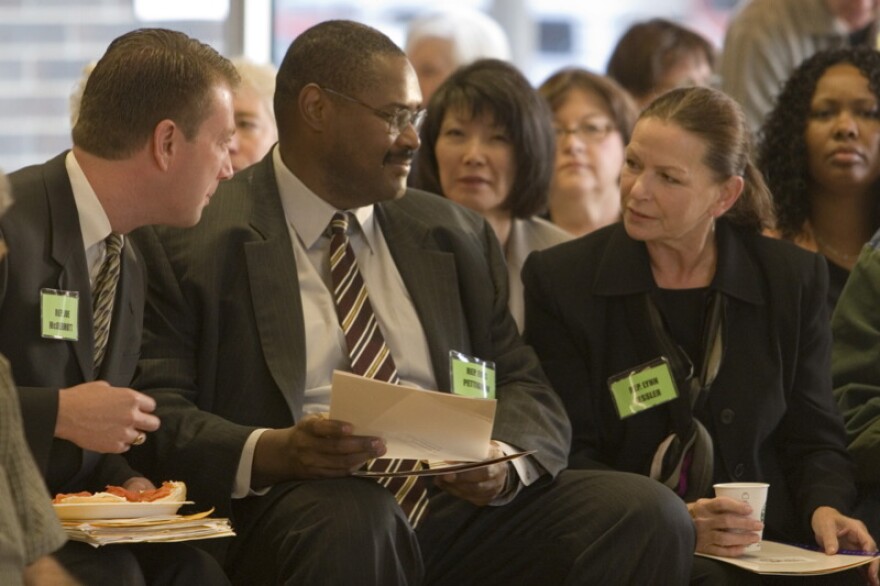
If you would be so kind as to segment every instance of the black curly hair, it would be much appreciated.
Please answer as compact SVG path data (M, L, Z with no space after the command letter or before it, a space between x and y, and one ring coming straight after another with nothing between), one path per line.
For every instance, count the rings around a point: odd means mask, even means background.
M757 162L773 195L778 230L783 238L793 239L802 233L804 224L811 214L811 204L808 191L810 180L805 134L810 112L812 99L818 82L828 68L841 63L853 64L868 81L870 89L880 102L880 53L868 47L856 47L830 50L819 52L803 62L786 81L773 109L767 117L759 133L759 145ZM874 228L880 227L880 216L875 219Z

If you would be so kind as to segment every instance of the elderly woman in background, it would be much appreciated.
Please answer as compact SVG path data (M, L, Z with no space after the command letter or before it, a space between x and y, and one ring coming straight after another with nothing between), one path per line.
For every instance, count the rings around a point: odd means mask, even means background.
M520 271L523 263L530 252L554 245L572 238L569 234L535 215L544 211L553 170L555 140L549 107L514 66L500 60L480 60L457 71L437 90L428 105L428 114L421 133L421 147L418 152L416 187L440 194L483 215L492 227L504 251L508 266L510 291L509 307L521 331L524 312Z
M557 141L555 168L549 196L549 217L552 222L576 237L620 220L620 199L619 180L625 145L628 141L638 112L627 92L611 79L579 68L566 68L555 73L542 84L538 90L551 107Z
M473 9L457 8L432 13L413 19L407 28L405 51L418 77L424 103L428 102L436 89L458 68L483 58L510 60L510 46L505 32L497 22L484 13Z
M232 61L241 77L241 84L234 94L233 101L236 131L230 144L230 154L234 171L237 172L259 161L266 155L277 140L277 129L274 112L273 101L276 71L272 65L254 63L244 58L237 58Z
M828 306L833 310L862 247L880 226L880 75L880 52L867 48L848 48L818 53L799 66L788 80L762 129L758 163L774 196L778 234L806 249L820 253L827 259L830 275Z
M640 109L644 108L656 97L676 87L709 86L713 78L716 58L715 50L709 41L697 33L668 20L656 18L648 21L636 23L625 32L616 45L609 60L606 73L632 95Z
M749 154L749 135L740 107L722 92L706 88L681 88L660 96L641 114L627 148L621 183L624 221L546 251L532 253L523 270L526 302L526 340L533 345L554 388L564 401L573 426L571 468L610 468L649 475L668 485L686 501L695 523L698 552L736 557L763 532L766 539L801 542L813 539L829 554L845 547L876 551L875 544L862 523L847 516L856 492L840 416L832 399L829 361L831 338L825 299L828 272L821 258L784 242L760 234L773 221L770 195ZM764 525L746 516L752 511L746 503L712 494L713 482L769 482L770 486ZM695 579L748 585L756 576L700 557L695 562ZM870 573L876 585L875 561Z

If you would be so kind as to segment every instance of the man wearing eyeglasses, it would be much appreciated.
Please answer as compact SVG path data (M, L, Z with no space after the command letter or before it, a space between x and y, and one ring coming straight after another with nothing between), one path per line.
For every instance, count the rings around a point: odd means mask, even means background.
M687 580L694 543L692 525L681 502L657 483L613 472L564 472L571 432L563 408L547 385L533 352L522 343L507 307L507 281L502 252L483 218L438 196L405 188L424 113L417 78L401 50L377 30L349 21L329 21L309 29L293 42L279 70L275 100L280 142L264 160L222 185L199 226L191 231L152 227L135 235L151 269L138 388L155 397L163 426L131 457L160 476L186 480L194 500L231 516L237 532L224 560L234 584L506 584L679 583ZM350 474L386 452L382 438L353 435L350 424L326 418L332 370L341 369L421 388L449 391L449 350L496 362L498 400L491 453L535 449L532 456L428 482L428 499L412 503L372 481ZM360 291L352 307L344 303L350 290ZM368 326L353 336L366 308ZM364 355L371 355L368 368L360 367Z

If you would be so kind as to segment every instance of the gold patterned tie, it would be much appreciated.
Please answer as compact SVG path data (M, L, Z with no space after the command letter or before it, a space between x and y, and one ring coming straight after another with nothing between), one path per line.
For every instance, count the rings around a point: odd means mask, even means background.
M122 235L112 232L105 240L106 252L105 258L95 282L93 293L94 363L94 370L96 377L106 353L116 289L120 273L120 256L123 243Z
M331 240L330 247L331 280L338 318L344 333L351 363L352 373L397 384L399 379L395 364L377 321L347 233L349 221L347 213L337 212L330 223ZM428 502L425 478L411 476L401 477L383 478L378 481L392 492L413 527L417 525L426 510ZM368 469L375 471L408 471L421 469L423 464L419 460L397 459L379 459L369 462Z

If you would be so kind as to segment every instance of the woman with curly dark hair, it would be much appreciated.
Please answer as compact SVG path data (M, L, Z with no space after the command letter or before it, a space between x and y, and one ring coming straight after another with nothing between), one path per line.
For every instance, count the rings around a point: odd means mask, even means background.
M820 52L804 62L789 78L762 129L758 163L774 196L778 235L812 251L819 252L827 259L830 273L829 306L832 310L863 245L880 226L880 74L880 53L868 48L848 48Z

